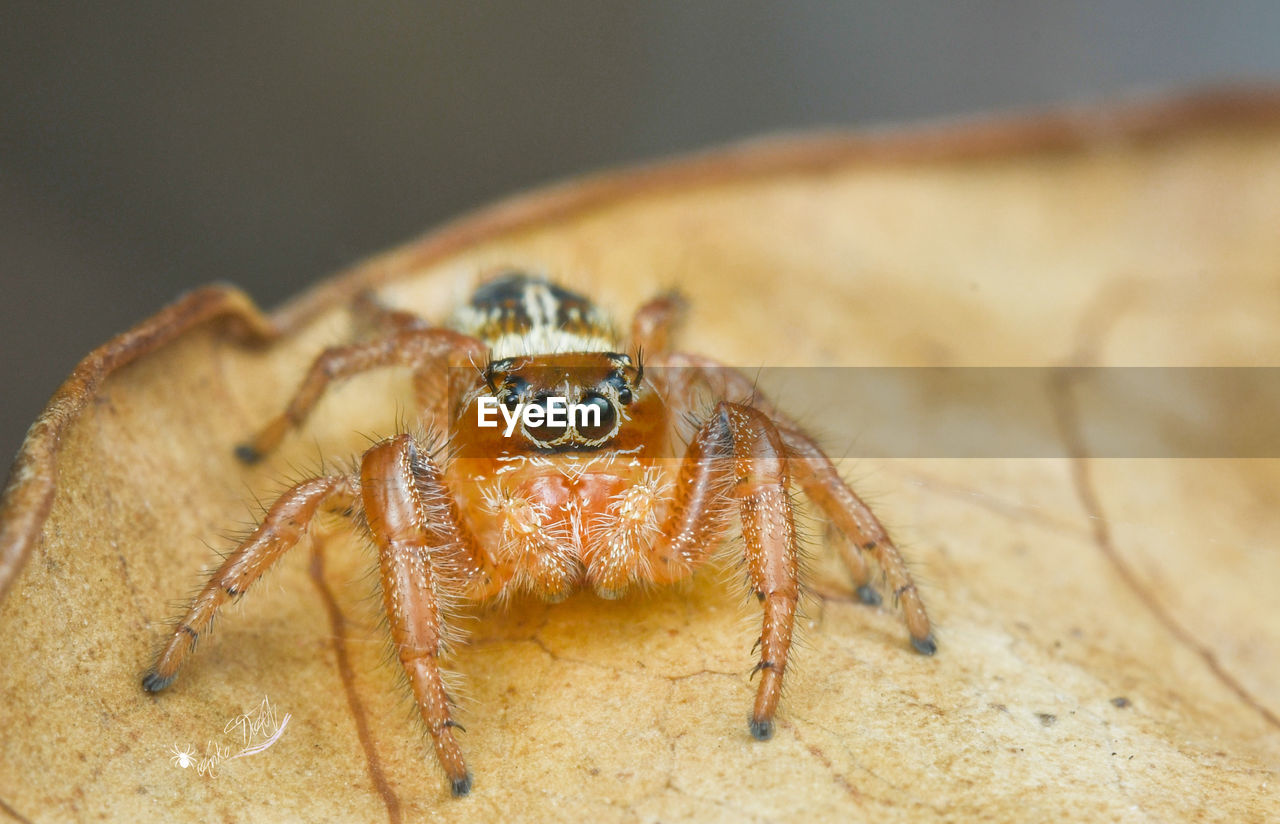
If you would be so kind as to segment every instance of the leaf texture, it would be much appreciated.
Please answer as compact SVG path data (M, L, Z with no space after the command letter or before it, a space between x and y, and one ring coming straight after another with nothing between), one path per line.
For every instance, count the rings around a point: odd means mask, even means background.
M394 370L355 379L327 396L308 425L260 467L240 467L231 449L282 407L318 351L352 336L351 298L370 287L387 303L441 320L484 271L513 264L556 275L625 315L651 293L678 283L693 306L681 347L740 365L1269 365L1280 346L1280 96L1228 95L867 136L824 135L767 141L574 183L508 201L344 273L263 319L232 291L202 291L151 323L145 343L92 355L32 432L0 507L0 572L9 591L0 608L0 811L18 820L589 820L594 821L1275 820L1280 749L1280 524L1276 516L1277 460L1096 459L1064 409L1064 448L1077 459L849 460L841 469L872 501L910 557L941 631L935 658L912 655L897 615L858 604L816 527L809 528L810 595L773 742L748 737L750 650L760 616L731 564L705 572L690 587L604 602L584 592L555 607L526 601L457 616L471 637L453 656L474 793L451 799L385 642L369 550L332 521L225 614L173 687L153 698L138 685L155 647L208 566L286 482L355 455L411 415L408 377ZM172 749L241 744L224 726L266 698L292 720L272 747L202 775L174 763ZM854 429L826 433L836 455L855 439Z

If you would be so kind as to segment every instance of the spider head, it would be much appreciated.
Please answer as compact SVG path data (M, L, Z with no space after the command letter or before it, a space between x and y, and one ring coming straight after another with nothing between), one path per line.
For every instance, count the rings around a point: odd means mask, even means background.
M613 446L652 399L643 382L643 365L624 354L613 352L590 352L516 357L490 361L482 371L483 384L476 394L475 413L479 426L497 426L507 440L518 439L523 446L544 452L581 451Z

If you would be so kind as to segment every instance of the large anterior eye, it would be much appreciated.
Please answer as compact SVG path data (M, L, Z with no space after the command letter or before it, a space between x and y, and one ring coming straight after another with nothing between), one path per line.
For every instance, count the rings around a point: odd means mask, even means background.
M575 420L577 431L581 437L589 441L598 440L606 437L612 433L616 422L616 411L611 403L605 398L599 395L591 394L586 399L580 408L576 411Z
M560 403L553 410L548 408L548 399L546 395L537 398L535 402L546 410L540 424L526 426L526 430L530 436L536 440L546 443L553 442L562 437L568 431L568 404ZM548 418L554 414L555 424L548 423Z

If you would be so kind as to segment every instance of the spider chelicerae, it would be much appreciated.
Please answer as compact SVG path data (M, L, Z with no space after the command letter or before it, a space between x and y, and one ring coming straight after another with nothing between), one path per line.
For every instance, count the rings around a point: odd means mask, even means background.
M756 393L750 378L709 358L672 351L667 340L685 305L674 293L658 296L636 311L625 348L605 315L593 302L542 277L514 271L484 282L445 327L364 299L363 304L379 333L368 341L328 349L317 358L287 409L235 452L245 462L258 461L304 421L330 383L379 366L411 368L423 422L442 434L431 440L400 433L366 450L356 471L306 479L279 496L255 531L225 559L191 604L141 683L151 693L169 686L222 605L243 592L304 536L312 519L322 510L342 513L367 532L378 551L382 594L392 640L455 796L468 793L473 783L456 737L450 697L442 680L441 659L453 635L444 607L461 601L479 602L524 591L554 602L585 586L604 598L617 598L635 584L672 584L692 575L722 541L737 516L742 532L747 579L764 612L755 672L761 674L748 730L758 741L771 738L791 641L800 585L791 486L797 486L837 530L842 558L864 603L880 604L865 554L874 557L901 606L914 649L927 655L937 650L925 608L897 549L875 516L844 481L811 436Z

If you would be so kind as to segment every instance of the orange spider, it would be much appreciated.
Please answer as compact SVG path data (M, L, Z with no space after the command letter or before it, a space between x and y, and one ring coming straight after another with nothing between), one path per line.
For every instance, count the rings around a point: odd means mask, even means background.
M756 394L746 376L706 358L669 352L666 339L684 304L674 295L663 295L640 307L630 328L634 358L622 353L606 316L587 299L539 277L512 272L482 285L447 328L434 327L407 313L375 307L376 321L388 333L369 342L329 349L318 357L286 411L236 452L245 462L259 459L304 421L329 383L381 365L411 366L425 423L448 423L439 445L401 433L366 450L357 472L311 478L286 491L270 508L260 526L221 564L176 627L142 683L149 693L168 687L223 603L241 594L302 537L319 510L339 512L364 525L379 552L382 591L392 638L454 795L465 795L473 784L456 737L439 661L450 638L443 607L460 600L481 601L524 590L554 602L587 585L603 598L617 598L635 583L669 584L690 577L726 534L736 504L744 540L748 580L763 609L758 689L748 728L756 740L770 739L787 661L800 585L791 486L797 484L842 535L841 552L864 603L880 603L863 551L873 554L902 606L913 647L927 656L937 650L925 609L900 555L876 517L843 480L813 439ZM681 426L694 428L684 448Z

